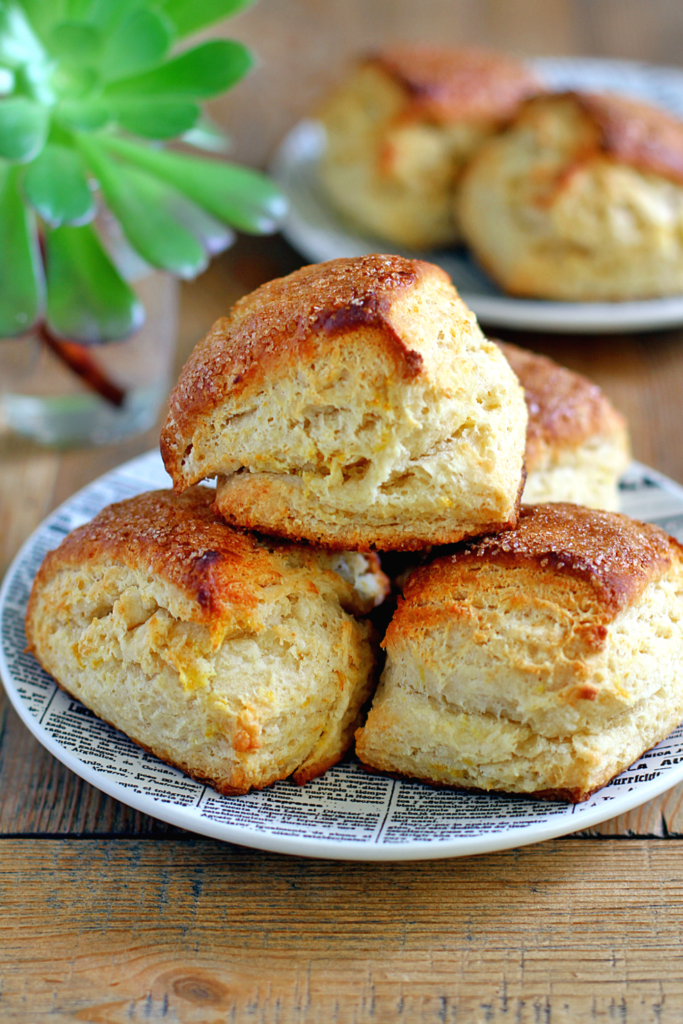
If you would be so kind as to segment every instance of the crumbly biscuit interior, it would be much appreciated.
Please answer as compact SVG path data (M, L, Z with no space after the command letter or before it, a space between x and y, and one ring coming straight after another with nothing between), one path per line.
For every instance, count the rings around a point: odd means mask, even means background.
M329 344L331 348L263 382L258 393L232 396L215 410L185 459L182 470L190 477L217 472L223 480L246 475L251 483L279 476L294 480L312 510L316 502L336 515L361 518L370 506L374 520L392 522L400 516L413 520L438 508L459 510L482 523L504 520L515 505L520 479L527 416L520 387L496 346L484 339L474 319L445 283L436 278L397 298L391 312L397 333L414 342L430 369L411 377L395 361L374 328L354 328Z
M321 182L335 205L364 228L398 244L422 249L455 241L459 233L454 217L453 197L460 168L482 140L492 131L490 125L478 119L444 123L400 117L407 101L405 90L382 69L370 64L361 67L328 102L321 113L326 130L327 143L320 167Z
M359 733L358 752L372 766L447 784L519 792L562 790L584 796L600 786L668 732L683 717L683 698L678 677L683 641L683 581L674 572L649 586L642 600L620 612L603 635L595 626L595 615L581 587L559 593L552 587L530 586L523 573L488 564L477 570L486 578L469 593L454 591L448 614L422 609L389 644L387 666L365 728Z
M555 451L545 451L529 470L521 500L527 504L538 504L550 502L569 502L591 508L613 511L619 511L618 479L629 463L625 436L615 435L611 437L592 437L579 446L563 447L558 445Z
M530 105L510 130L484 144L467 173L457 203L464 234L485 267L511 292L567 300L605 300L647 297L683 291L683 190L679 184L651 172L619 163L594 148L595 128L574 100L562 96Z
M304 781L336 761L346 747L361 704L369 695L373 662L370 625L356 620L340 607L334 587L325 587L324 575L317 586L278 590L249 625L235 621L218 644L206 625L184 619L186 599L162 580L118 565L71 567L60 570L42 591L34 616L35 644L41 662L75 697L155 754L226 792L243 792L298 772Z

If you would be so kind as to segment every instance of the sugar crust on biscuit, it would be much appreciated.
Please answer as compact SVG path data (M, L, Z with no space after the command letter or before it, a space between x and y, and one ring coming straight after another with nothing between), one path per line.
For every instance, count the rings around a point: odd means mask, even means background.
M357 617L382 600L386 584L374 555L328 553L232 531L211 512L212 490L196 486L181 496L157 491L111 506L67 537L59 549L48 554L34 582L26 619L29 648L61 687L156 756L226 794L240 794L291 775L302 784L337 762L349 746L361 707L371 693L375 657L372 625Z
M170 413L160 441L165 464L178 491L203 478L217 475L216 508L230 524L340 548L408 549L449 542L515 523L522 483L524 440L527 415L522 390L501 351L486 339L442 269L426 262L381 254L312 265L264 285L237 303L229 317L219 320L188 361L170 401Z
M582 375L571 371L548 358L509 343L497 341L524 389L529 414L525 455L527 477L522 499L523 503L567 502L614 511L619 507L618 481L630 462L630 446L626 422L599 387Z
M558 504L524 507L516 530L468 543L409 576L404 596L386 635L387 664L366 725L357 735L356 750L363 761L376 768L455 787L534 794L546 798L582 801L663 738L683 719L683 690L679 669L683 648L683 566L681 546L658 529L617 514Z

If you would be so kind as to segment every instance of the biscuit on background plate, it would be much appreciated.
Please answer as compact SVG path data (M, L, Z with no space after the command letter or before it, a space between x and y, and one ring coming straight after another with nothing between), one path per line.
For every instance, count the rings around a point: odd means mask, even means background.
M332 203L362 229L403 247L426 250L454 243L460 235L453 201L460 172L477 147L513 114L520 101L543 89L539 80L529 67L509 55L492 51L406 44L388 49L362 59L324 104L319 115L325 128L327 141L320 165L320 182Z
M551 799L584 800L667 735L683 718L683 547L659 529L613 513L553 504L524 507L515 530L467 543L411 573L384 641L388 660L366 724L357 734L356 750L362 761L374 768L446 786L527 794Z
M624 97L573 92L537 97L524 103L506 131L482 144L462 176L456 206L464 237L479 262L505 291L518 296L589 302L652 298L683 293L683 123L661 110Z
M314 264L266 284L238 302L228 317L219 320L191 355L170 398L170 412L161 437L161 454L177 491L217 474L216 510L232 525L314 542L330 548L411 550L510 527L516 520L522 485L527 412L522 389L500 349L484 337L473 314L462 302L445 272L432 264L383 254Z
M372 625L356 618L382 601L387 583L373 554L331 553L242 534L230 529L211 512L212 490L196 486L179 497L168 491L151 492L108 507L47 555L34 583L25 620L30 650L62 688L156 756L226 794L240 794L290 776L303 784L336 763L351 744L360 709L372 692L376 640Z

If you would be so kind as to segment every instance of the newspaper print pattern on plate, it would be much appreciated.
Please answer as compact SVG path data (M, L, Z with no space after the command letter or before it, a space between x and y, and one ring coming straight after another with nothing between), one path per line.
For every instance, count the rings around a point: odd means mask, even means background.
M195 832L246 845L303 855L370 860L410 859L463 855L517 846L582 829L651 799L683 778L683 726L583 804L548 803L514 796L461 793L367 774L352 757L301 789L288 781L245 796L225 797L157 760L62 691L25 651L24 616L32 580L47 550L56 547L70 530L93 517L104 505L169 483L157 452L133 460L87 487L49 517L23 548L9 572L0 599L0 668L8 694L25 723L43 744L72 770L105 792L142 811ZM622 482L622 510L636 517L656 523L683 540L683 488L635 462Z

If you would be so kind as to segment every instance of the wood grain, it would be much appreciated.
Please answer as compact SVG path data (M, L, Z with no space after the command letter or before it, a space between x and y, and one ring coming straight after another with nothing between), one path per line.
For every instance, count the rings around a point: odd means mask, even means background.
M0 895L2 902L2 1022L49 1020L123 1024L130 1021L225 1022L418 1022L473 1021L559 1024L570 1020L679 1022L683 996L683 937L679 923L683 902L679 847L672 842L597 842L559 841L483 857L396 865L340 863L277 856L206 841L30 842L6 839L0 843Z
M0 434L0 464L2 468L0 504L0 579L20 546L53 507L55 486L59 470L59 461L52 454L29 443Z
M142 836L183 835L183 830L174 828L122 804L81 780L42 747L18 718L0 687L0 836L14 835L56 836L65 835L88 836Z

